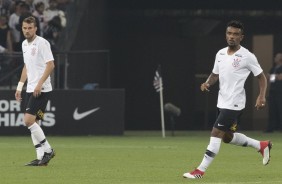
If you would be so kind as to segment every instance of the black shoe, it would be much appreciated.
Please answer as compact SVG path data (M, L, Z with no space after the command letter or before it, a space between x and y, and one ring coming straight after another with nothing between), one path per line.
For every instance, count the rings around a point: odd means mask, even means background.
M55 156L55 153L54 148L53 150L52 148L50 153L44 152L44 154L42 158L43 159L39 161L38 165L41 166L47 165L51 159Z
M34 160L33 160L30 162L24 165L27 166L39 166L39 164L40 160L36 159ZM47 164L46 163L46 165L47 165ZM43 166L43 165L42 164L42 166Z

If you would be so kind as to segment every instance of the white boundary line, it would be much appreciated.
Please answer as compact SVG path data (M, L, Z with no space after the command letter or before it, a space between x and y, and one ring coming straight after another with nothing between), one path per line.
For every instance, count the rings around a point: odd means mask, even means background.
M266 181L268 182L263 181L259 182L260 181L256 182L250 182L252 181L248 182L219 182L205 183L205 182L202 184L256 184L271 183L282 183L282 179L281 181Z

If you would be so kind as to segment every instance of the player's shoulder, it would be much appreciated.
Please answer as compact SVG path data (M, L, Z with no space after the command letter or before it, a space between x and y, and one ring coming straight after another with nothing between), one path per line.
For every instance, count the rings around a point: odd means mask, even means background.
M41 42L48 41L46 39L40 36L37 36L37 40Z
M246 48L242 46L241 47L238 53L242 55L242 57L245 56L245 57L256 58L255 54L250 51Z
M250 51L248 51L250 50L244 47L242 45L239 51L241 53L245 55L253 55L254 57L254 53L253 53Z
M38 43L43 44L45 44L50 45L49 41L44 38L40 36L37 36L38 42Z

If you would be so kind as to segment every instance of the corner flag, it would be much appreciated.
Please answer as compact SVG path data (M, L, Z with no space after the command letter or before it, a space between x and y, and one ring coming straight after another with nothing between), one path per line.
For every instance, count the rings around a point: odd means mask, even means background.
M157 93L158 91L160 95L160 103L161 119L162 135L163 138L165 138L165 130L164 115L163 98L163 83L161 73L161 66L159 65L155 73L155 76L153 81L153 85Z
M161 66L159 65L155 73L154 82L153 80L153 85L157 93L158 92L159 92L163 90L163 86L161 72Z

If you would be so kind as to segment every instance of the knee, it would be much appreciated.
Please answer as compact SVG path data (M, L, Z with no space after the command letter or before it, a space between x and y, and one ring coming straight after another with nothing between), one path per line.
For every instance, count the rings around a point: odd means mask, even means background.
M211 137L223 138L223 137L225 133L225 132L220 130L216 128L213 128L211 132Z
M231 132L227 132L223 135L222 140L224 143L230 143L232 141L233 137L233 133Z
M25 120L25 125L28 127L32 126L34 122L26 121Z
M25 114L24 119L25 124L28 128L29 127L35 123L36 119L34 118L37 118L33 115L27 114Z

